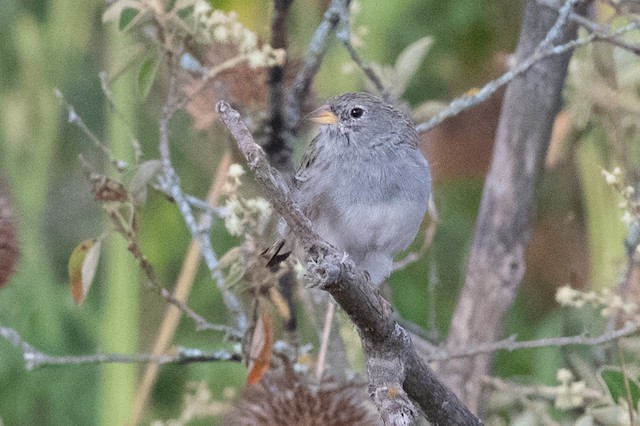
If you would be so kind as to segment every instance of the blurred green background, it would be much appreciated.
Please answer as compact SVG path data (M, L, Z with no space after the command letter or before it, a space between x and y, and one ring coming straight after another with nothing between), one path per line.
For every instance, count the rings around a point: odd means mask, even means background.
M83 306L74 306L68 289L67 258L78 242L101 234L105 223L102 211L92 200L89 184L81 172L78 156L81 152L96 168L104 168L104 159L81 131L66 122L66 115L53 93L57 87L93 132L121 158L132 162L131 136L136 135L147 158L157 158L158 120L164 92L162 75L145 102L138 99L135 72L124 72L113 87L113 98L124 120L110 112L98 75L123 60L135 35L121 35L113 25L103 26L101 18L105 3L94 0L5 0L0 5L0 171L13 192L22 250L20 265L11 283L0 291L0 325L15 328L26 341L45 353L56 355L108 352L149 352L165 305L159 298L144 290L136 267L119 236L108 237L94 286ZM358 50L367 61L392 64L405 46L428 34L435 42L407 91L405 100L415 106L429 100L447 101L497 75L496 54L515 49L522 2L462 0L406 0L402 2L362 2L352 25L365 44ZM5 425L66 425L121 424L128 416L141 366L115 365L46 368L27 373L18 350L0 339L0 418ZM471 175L444 172L436 181L435 198L440 218L433 245L423 260L395 274L390 280L396 307L405 318L445 336L458 290L463 280L467 253L482 188L482 172ZM175 280L190 239L175 206L153 192L140 213L142 247L168 288ZM188 381L206 381L215 398L222 398L225 388L241 388L247 374L241 365L219 363L162 368L145 420L177 418ZM186 113L172 121L172 146L174 161L186 192L204 198L210 177L224 147L213 142L215 130L193 131ZM563 315L552 307L553 288L571 280L539 277L530 274L508 319L506 333L517 333L521 339L564 334ZM572 210L583 224L582 198L575 192L577 177L572 169L548 174L543 182L539 218L554 221L555 208L559 217ZM559 351L549 350L500 355L497 372L551 383L563 361ZM359 72L342 73L349 56L334 39L315 85L318 99L363 88ZM293 57L303 54L327 1L296 0L291 13L290 50ZM240 21L264 38L268 38L270 1L212 1L213 7L238 11ZM218 293L204 268L200 269L189 304L214 322L227 322ZM183 320L175 344L211 349L229 346L216 334L195 332L191 321ZM212 237L216 251L222 253L235 242L218 223Z

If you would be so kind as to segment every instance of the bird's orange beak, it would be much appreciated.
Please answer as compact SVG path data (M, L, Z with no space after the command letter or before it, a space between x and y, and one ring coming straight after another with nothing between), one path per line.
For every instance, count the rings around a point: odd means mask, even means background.
M337 124L339 120L337 115L333 113L328 105L324 105L309 114L306 118L311 121L318 124Z

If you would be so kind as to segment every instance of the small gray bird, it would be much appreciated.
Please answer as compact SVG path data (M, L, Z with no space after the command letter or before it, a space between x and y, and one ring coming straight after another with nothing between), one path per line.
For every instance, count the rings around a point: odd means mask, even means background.
M397 109L367 93L348 93L336 97L309 115L310 120L321 125L319 133L312 141L293 180L293 195L319 235L329 243L346 252L359 268L366 271L375 285L379 284L391 273L393 256L408 247L415 237L426 211L431 191L431 178L428 164L418 147L418 137L414 125L408 117ZM270 263L285 257L277 250Z

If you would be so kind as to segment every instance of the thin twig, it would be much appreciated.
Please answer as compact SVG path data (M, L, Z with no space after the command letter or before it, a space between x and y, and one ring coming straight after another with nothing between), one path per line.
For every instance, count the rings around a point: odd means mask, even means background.
M572 10L577 1L583 1L581 0L566 0L562 7L558 11L558 16L553 26L547 33L544 39L540 43L537 50L543 50L553 46L552 45L553 41L559 37L562 30L567 21Z
M201 211L206 215L210 217L214 216L220 218L225 217L227 209L223 207L213 207L204 200L192 195L184 193L185 199L192 207ZM151 184L152 188L156 190L169 197L171 197L171 192L167 189L166 185L155 184ZM202 227L199 229L206 231L208 230Z
M319 350L316 368L316 381L321 382L325 367L331 331L335 310L335 306L332 300L327 299L327 309L325 313L325 318L322 335L320 341L320 350Z
M148 289L162 297L165 301L175 306L183 313L195 322L197 330L207 330L224 332L227 338L234 340L240 340L242 335L240 331L234 329L228 326L211 323L191 309L184 301L177 298L168 290L162 286L151 263L147 259L142 252L138 243L135 231L128 227L117 212L110 209L108 203L105 209L114 228L128 243L128 249L138 263L146 278L145 284Z
M165 188L176 203L193 238L200 243L202 254L211 276L222 295L226 307L234 317L239 331L244 332L248 326L248 320L237 297L226 288L225 280L218 266L218 260L210 241L208 234L201 232L190 205L180 187L179 179L171 161L169 142L169 124L174 113L181 104L178 99L177 88L177 60L173 54L169 53L169 80L167 97L159 124L159 150L162 162L164 178L163 183Z
M369 79L383 99L388 102L392 102L396 100L391 99L391 94L384 86L381 80L372 68L364 63L355 49L351 41L350 18L349 8L347 4L344 10L341 11L339 27L336 33L336 37L343 45L349 54L353 62L361 69L365 76Z
M175 298L186 303L195 279L196 273L199 267L201 258L200 245L196 240L192 239L172 293ZM159 364L148 364L138 386L131 416L127 424L135 425L139 423L144 412L159 372ZM162 322L158 330L152 352L155 355L164 354L173 339L181 318L182 311L169 305L165 310ZM207 198L206 205L212 207L218 204L231 162L231 153L227 150L220 161L214 174ZM201 222L210 220L210 215L203 213L200 218Z
M586 335L580 335L563 337L545 338L528 341L516 341L516 336L510 336L509 338L495 342L485 344L477 345L473 347L450 351L438 349L436 353L430 353L424 357L428 362L449 360L449 359L469 357L481 354L493 353L502 350L511 351L559 346L563 347L572 346L596 346L615 341L636 334L640 328L638 325L628 321L622 328L593 337L589 337Z
M183 302L177 299L165 288L160 283L156 276L152 266L140 250L135 233L117 211L113 210L111 204L107 203L103 205L115 230L121 234L127 241L129 245L129 250L133 255L147 278L146 284L148 289L159 295L167 302L173 305L194 321L198 330L207 330L224 332L227 337L235 340L239 340L239 332L230 327L211 323L194 311ZM59 97L69 111L70 121L75 124L100 147L104 149L105 154L111 156L110 152L106 147L90 130L78 115L74 111L72 106L68 105L60 93ZM94 178L101 175L96 175L81 154L80 159L82 168L90 181L94 182ZM113 158L113 161L120 162L120 160Z
M60 90L55 89L55 94L61 106L65 108L67 112L67 120L69 123L74 125L84 133L93 143L107 158L114 168L120 172L124 171L129 166L126 162L115 157L111 151L84 122L80 115L78 115L73 106L67 102Z
M0 327L0 336L22 351L26 369L30 371L41 367L115 363L145 363L168 364L186 364L200 362L228 361L237 362L243 361L240 353L223 350L211 352L198 349L177 347L175 353L158 355L150 354L97 354L77 356L53 356L40 352L22 339L16 330L5 327Z
M421 250L418 252L410 252L402 258L398 260L393 262L392 267L392 272L397 272L395 271L401 270L414 263L420 260L423 254Z
M307 54L302 67L298 73L287 95L287 128L294 132L297 128L301 119L302 111L302 106L309 94L312 83L320 67L326 47L329 34L334 30L340 21L342 12L349 9L350 0L332 0L313 36L307 49Z
M612 34L612 28L609 26L602 25L587 18L575 12L569 8L568 18L591 32L596 34L596 38L595 40L607 42L621 48L629 51L635 54L640 54L640 45L638 44L628 42ZM548 0L536 0L541 6L548 7L555 10L559 10ZM610 5L615 8L615 5L611 4Z
M571 20L572 20L585 28L595 34L595 40L607 42L621 48L629 51L637 55L640 55L640 45L635 43L628 42L619 38L619 35L615 35L611 32L611 28L601 25L573 12L569 16Z
M538 49L531 55L498 78L484 85L478 92L473 95L466 95L458 98L451 102L448 107L426 122L416 126L416 130L421 133L427 132L445 120L458 114L486 100L504 86L509 83L516 77L524 73L537 63L546 58L560 55L577 47L586 45L596 40L602 40L611 39L623 34L640 28L640 23L632 22L617 30L610 35L606 36L596 33L556 46L549 46L544 49Z

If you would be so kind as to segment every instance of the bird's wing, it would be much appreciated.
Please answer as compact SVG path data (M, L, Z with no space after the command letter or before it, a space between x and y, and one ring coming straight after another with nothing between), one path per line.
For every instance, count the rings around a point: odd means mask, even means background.
M322 146L318 142L320 135L317 135L311 142L308 148L304 154L301 162L294 176L294 187L299 187L303 183L309 180L315 174L313 165L322 149Z
M289 257L293 249L291 246L290 238L281 238L275 242L261 253L261 257L267 260L266 267L271 268L278 265Z

